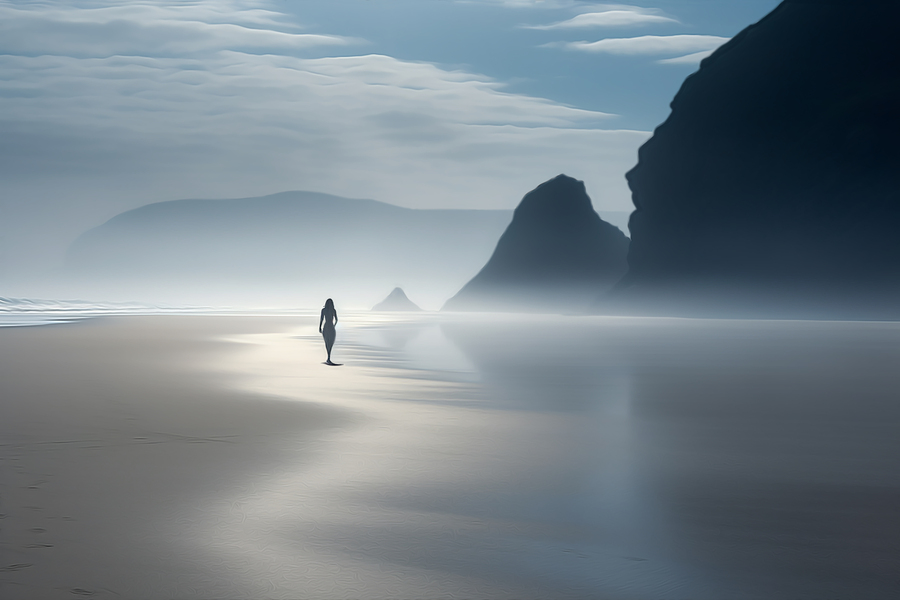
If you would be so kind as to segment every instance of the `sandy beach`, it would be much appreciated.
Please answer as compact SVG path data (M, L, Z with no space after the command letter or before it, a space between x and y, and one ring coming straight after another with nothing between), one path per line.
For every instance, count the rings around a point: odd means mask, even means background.
M893 323L734 321L638 318L342 314L334 358L342 367L327 367L314 313L285 316L128 316L35 327L0 328L0 595L4 598L791 598L890 597L900 584L900 369L900 325Z

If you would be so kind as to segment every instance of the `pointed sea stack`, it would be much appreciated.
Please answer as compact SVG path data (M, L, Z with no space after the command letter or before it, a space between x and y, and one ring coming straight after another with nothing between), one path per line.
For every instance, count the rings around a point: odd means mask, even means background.
M501 237L493 254L482 270L445 304L442 310L459 311L500 311L567 312L583 310L591 299L617 282L625 271L628 239L620 230L602 220L593 209L591 201L582 182L564 175L560 175L528 193L516 209L511 223Z
M767 305L802 314L897 314L900 284L900 36L895 33L900 18L900 2L881 0L786 0L758 23L747 28L704 60L696 73L687 78L671 105L671 114L639 152L639 163L627 176L636 209L630 220L629 272L615 291L621 304L663 304L680 296L687 306L751 309Z
M401 288L397 287L380 303L373 307L373 311L420 311L423 310L410 300Z

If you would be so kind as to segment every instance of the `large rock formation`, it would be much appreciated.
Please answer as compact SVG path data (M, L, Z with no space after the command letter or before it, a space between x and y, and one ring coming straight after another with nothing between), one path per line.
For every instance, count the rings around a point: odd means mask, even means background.
M422 309L410 300L406 295L402 288L397 287L381 302L376 305L371 309L374 311L421 311Z
M591 299L614 284L625 271L628 239L620 230L602 220L594 210L582 182L560 174L528 193L516 209L511 223L501 237L491 258L479 273L445 304L444 310L459 310L566 312L583 310Z
M640 150L638 164L627 176L636 208L630 221L629 273L617 289L626 300L639 301L674 293L700 294L705 300L726 298L749 305L767 297L774 305L794 301L797 308L828 304L882 311L900 283L900 39L895 30L900 18L900 2L877 0L786 0L759 23L750 26L703 61L698 72L687 79L672 103L671 115Z

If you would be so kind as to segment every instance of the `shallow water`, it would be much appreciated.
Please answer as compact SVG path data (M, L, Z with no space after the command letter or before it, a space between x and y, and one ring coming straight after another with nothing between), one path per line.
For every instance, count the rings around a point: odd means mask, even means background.
M900 584L900 323L876 323L470 315L354 315L343 317L334 354L341 368L308 369L307 363L325 359L314 323L285 334L235 336L246 348L217 369L242 373L242 389L340 408L353 417L323 439L320 463L260 477L254 496L221 500L241 503L244 526L197 532L208 548L219 548L221 560L281 574L281 590L298 590L310 595L385 597L452 597L759 598L889 597Z

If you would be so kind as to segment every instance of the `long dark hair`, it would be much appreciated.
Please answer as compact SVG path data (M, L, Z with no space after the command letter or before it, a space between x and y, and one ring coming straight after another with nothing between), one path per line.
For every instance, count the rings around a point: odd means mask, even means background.
M331 298L328 298L325 303L324 308L325 309L329 309L332 311L336 310L335 309L333 301Z

